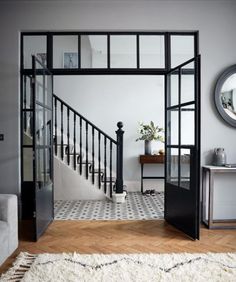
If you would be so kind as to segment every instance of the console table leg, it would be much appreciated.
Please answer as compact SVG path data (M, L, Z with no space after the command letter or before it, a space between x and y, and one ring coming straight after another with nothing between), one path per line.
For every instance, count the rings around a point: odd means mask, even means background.
M143 193L143 164L141 164L141 193Z
M213 193L214 185L214 172L210 171L209 172L209 201L208 214L208 218L209 228L210 230L213 224L213 200L214 194L213 196L214 191Z
M202 221L205 222L206 222L206 182L207 172L203 167L202 178Z

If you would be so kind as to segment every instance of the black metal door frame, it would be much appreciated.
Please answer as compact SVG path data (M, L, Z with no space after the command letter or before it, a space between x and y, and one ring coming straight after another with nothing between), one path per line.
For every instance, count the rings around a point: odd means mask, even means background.
M194 40L194 57L199 54L199 31L70 31L56 31L52 32L22 32L21 35L21 74L33 74L31 69L24 68L24 37L31 36L46 36L47 67L53 75L156 75L165 75L171 68L171 36L193 36ZM78 63L78 68L73 69L59 68L53 68L53 36L78 36L78 58L81 58L81 36L86 35L102 35L107 37L107 68L81 68L80 60ZM137 57L136 62L136 67L132 68L113 68L110 64L111 55L110 40L110 36L118 36L125 35L130 36L128 35L136 36L136 55ZM163 68L146 68L140 67L140 36L156 36L154 35L164 36L165 63Z
M48 69L34 56L32 56L32 62L33 70L32 83L33 113L33 152L34 156L33 161L33 172L34 188L35 190L34 195L35 199L34 216L34 232L35 230L34 238L36 242L46 229L49 224L53 221L54 215L54 206L53 183L53 131L52 133L53 125L53 82L52 75ZM43 101L41 102L37 100L37 76L43 76ZM49 106L46 102L46 85L45 87L46 76L51 76L51 101ZM41 174L40 165L38 159L38 151L43 150L43 183L41 183L37 177L37 172ZM40 106L43 110L43 125L41 130L37 129L37 106ZM49 125L46 121L46 111L51 113L51 119ZM47 144L46 137L48 127L50 127L49 132L51 133L50 135L49 144ZM48 188L49 184L47 182L47 174L49 174L49 177L52 181L50 185L52 186L51 191ZM40 134L42 134L43 140L43 144L37 144ZM47 156L46 151L49 155L49 162L47 167ZM41 67L37 69L37 65ZM46 168L49 167L49 172Z
M165 149L166 153L165 158L165 215L165 220L176 227L181 230L193 239L199 239L200 234L200 158L200 78L200 54L194 58L176 67L166 74L165 79ZM182 145L181 140L181 112L185 106L193 106L194 116L194 145ZM186 103L181 103L181 74L194 74L194 100ZM181 184L181 149L188 149L190 152L190 177L189 190L185 189ZM170 75L176 74L178 77L178 103L173 106L168 104L171 94ZM173 145L171 139L171 111L178 111L178 145ZM171 165L172 157L170 151L172 149L178 150L178 172L177 181L171 183ZM186 65L191 63L194 63L194 69L193 71L181 69Z
M148 32L128 31L119 31L115 32L109 31L82 31L64 32L21 32L21 54L20 52L21 59L21 168L22 190L23 188L23 149L28 146L23 145L23 114L25 111L23 105L24 101L23 92L23 83L25 75L32 76L34 74L32 69L24 69L24 44L23 42L24 36L45 35L47 38L47 67L52 75L162 75L166 76L171 69L171 35L189 36L187 35L194 36L194 56L196 57L199 53L199 35L198 31L152 31ZM108 64L106 69L81 69L78 63L78 69L53 69L53 35L78 35L78 46L80 46L80 35L107 35L107 45L108 55L107 62ZM110 35L135 35L137 39L137 67L131 69L123 68L115 69L110 67ZM165 57L165 67L163 68L152 69L140 68L139 61L139 35L164 35ZM196 153L198 164L200 161L200 134L198 134L198 150ZM198 119L200 125L200 95L199 98L199 115ZM199 75L197 84L200 90L200 77ZM199 173L198 171L196 181L199 182ZM166 166L165 168L165 176L166 174ZM80 55L80 50L77 51ZM166 118L166 112L165 114L165 120Z

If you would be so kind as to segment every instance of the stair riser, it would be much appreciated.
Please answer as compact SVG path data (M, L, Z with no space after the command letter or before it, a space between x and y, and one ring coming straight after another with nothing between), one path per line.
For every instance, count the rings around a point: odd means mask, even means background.
M73 170L74 168L74 157L70 155L70 165L69 165ZM82 163L82 172L85 176L86 178L85 172L86 174L86 164L84 163ZM91 176L92 178L92 165L89 165L89 177ZM103 183L104 181L104 169L101 169L101 177ZM80 172L80 164L76 164L76 170L79 174ZM110 182L109 170L107 170L107 183ZM96 170L95 174L94 172L94 177L97 177L98 179L99 172ZM113 174L112 181L113 182L115 183L116 179ZM67 156L65 156L64 161L67 165Z

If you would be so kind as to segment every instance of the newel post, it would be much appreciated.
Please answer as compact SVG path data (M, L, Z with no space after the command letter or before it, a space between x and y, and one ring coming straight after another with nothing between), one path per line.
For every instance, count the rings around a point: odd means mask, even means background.
M117 137L117 156L116 175L116 193L119 194L123 193L123 137L124 131L122 130L123 126L123 124L120 120L117 124L118 130L116 131Z

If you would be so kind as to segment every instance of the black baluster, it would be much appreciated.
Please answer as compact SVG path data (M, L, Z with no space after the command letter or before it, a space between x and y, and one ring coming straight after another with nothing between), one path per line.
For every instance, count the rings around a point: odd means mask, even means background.
M112 142L110 139L110 199L112 196Z
M74 170L76 170L76 113L74 113Z
M64 146L63 133L64 135L63 130L64 132L63 123L63 105L61 102L61 158L63 161L64 157Z
M86 179L88 179L89 172L88 163L88 122L86 122Z
M80 118L80 154L79 158L80 168L80 176L82 173L82 156L83 158L82 153L82 118Z
M116 132L117 136L117 160L116 171L117 169L116 176L116 193L123 193L123 137L124 131L122 130L123 126L123 122L119 122L117 123L118 129Z
M106 193L107 189L107 154L106 149L107 151L106 145L107 147L107 140L105 135L104 138L104 193Z
M70 139L69 141L70 137L70 110L71 109L67 108L67 162L69 166L70 164L70 143L69 145Z
M101 187L101 134L102 133L98 132L98 176L99 186L99 190Z
M55 134L54 139L55 153L57 156L57 148L58 150L57 145L57 100L58 99L54 98L54 107L55 121L54 120L55 128Z
M92 127L92 182L94 185L94 167L95 169L94 160L94 127Z

